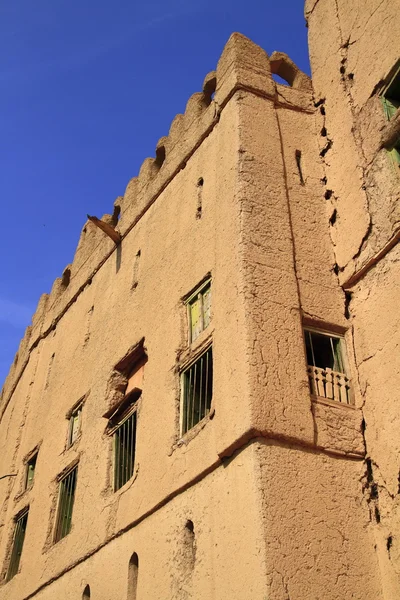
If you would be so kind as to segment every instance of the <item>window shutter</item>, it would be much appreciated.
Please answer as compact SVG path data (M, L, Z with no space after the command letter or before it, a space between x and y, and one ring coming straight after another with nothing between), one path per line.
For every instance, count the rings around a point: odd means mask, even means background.
M203 329L202 324L202 308L201 295L199 294L195 301L190 304L190 309L191 331L191 340L194 341L199 335Z

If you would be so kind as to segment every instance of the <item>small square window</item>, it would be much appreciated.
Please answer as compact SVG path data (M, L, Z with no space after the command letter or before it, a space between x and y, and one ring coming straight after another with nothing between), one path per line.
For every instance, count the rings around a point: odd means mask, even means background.
M191 342L195 341L202 331L208 327L211 319L211 280L208 280L190 296L187 301L189 325L190 339Z
M351 391L350 380L346 373L346 363L344 339L337 335L310 329L304 329L309 380L311 392L314 395L341 402L347 404L351 404Z
M60 540L70 532L72 524L72 517L75 495L78 467L76 466L71 470L60 480L59 487L59 498L55 532L54 537L54 543Z
M29 488L33 485L37 459L37 451L28 461L26 465L25 490Z
M28 517L28 510L25 510L24 513L19 516L15 523L14 535L9 566L7 571L6 580L7 581L11 580L18 572L21 557L22 553L26 530Z
M70 447L75 442L79 435L81 431L81 427L82 403L80 403L77 407L72 410L69 417L69 425L68 436L67 447Z
M183 435L203 419L210 412L213 390L213 366L212 347L205 352L183 372L181 376L182 386L182 401L181 434Z
M383 91L381 97L386 117L388 121L392 120L400 106L400 68L399 66ZM395 161L400 164L400 139L399 137L394 147L390 152L390 153Z

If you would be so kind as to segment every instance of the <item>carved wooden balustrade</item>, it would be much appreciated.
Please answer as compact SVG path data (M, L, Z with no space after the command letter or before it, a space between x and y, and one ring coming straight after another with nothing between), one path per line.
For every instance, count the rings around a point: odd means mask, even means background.
M350 378L343 373L337 372L329 368L321 368L308 365L307 369L309 378L311 393L317 396L325 398L339 402L343 404L353 404L353 400L351 390L351 383Z

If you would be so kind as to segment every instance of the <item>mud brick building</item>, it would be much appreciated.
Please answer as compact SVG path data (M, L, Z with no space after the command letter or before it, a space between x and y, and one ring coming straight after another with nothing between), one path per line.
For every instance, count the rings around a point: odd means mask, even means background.
M400 516L399 512L400 426L399 396L400 284L400 137L399 0L306 0L305 12L308 23L312 81L283 53L267 54L241 34L232 34L217 65L172 124L169 132L114 204L113 214L91 219L84 225L74 259L41 299L6 380L0 400L0 475L15 475L0 480L0 599L187 600L393 600L400 597ZM277 74L288 83L276 83Z

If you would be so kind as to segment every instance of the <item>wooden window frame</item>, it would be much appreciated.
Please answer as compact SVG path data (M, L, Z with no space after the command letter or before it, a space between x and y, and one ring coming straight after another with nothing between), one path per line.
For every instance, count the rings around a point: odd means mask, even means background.
M184 300L187 308L188 327L189 335L189 343L191 344L197 340L205 329L208 327L211 321L211 309L212 295L211 291L212 279L210 275L208 275L203 282L198 285L195 290L188 295ZM200 310L201 328L195 336L193 331L192 312L192 308L198 299L200 303ZM205 293L209 291L210 295L209 317L207 324L205 320L204 301Z
M38 455L38 450L32 452L28 459L26 461L25 475L24 486L24 490L28 490L29 489L33 486L34 482L37 461ZM32 472L33 473L32 477L28 476L30 475L30 467L33 463L34 467Z
M183 367L180 373L181 389L180 416L180 435L184 436L207 417L211 410L213 398L213 345L211 343L199 353L196 357ZM200 409L195 407L195 392L193 392L192 405L191 410L188 410L188 401L187 394L191 379L189 379L189 385L187 379L188 375L194 367L200 363L200 370L202 359L207 356L205 392L204 403L204 410L202 410L202 398L201 394L202 386L202 371L200 374ZM209 397L207 392L209 372L211 373L210 377L211 385L211 393ZM196 372L195 370L194 381L193 390L196 390ZM196 413L200 413L198 420L195 416Z
M10 581L19 571L20 564L25 538L29 512L29 507L27 507L16 516L14 523L14 531L9 563L6 575L6 582ZM21 536L19 535L22 525L24 523Z
M82 412L86 396L84 396L76 403L74 405L67 414L66 417L69 422L68 427L67 441L66 448L68 449L73 446L80 437L82 432ZM74 437L74 418L77 414L78 418L78 425L76 433Z
M349 374L349 369L345 337L339 333L306 325L303 326L304 338L304 345L310 389L312 396L329 400L347 405L354 405L354 400L353 391ZM332 368L326 365L317 367L314 352L311 334L316 334L330 339L332 351L333 365L335 368L335 361L338 361L338 369ZM306 337L308 333L310 343L310 348L312 355L312 364L309 363L307 355L307 344ZM332 340L338 340L339 353L333 345Z
M78 463L76 463L59 477L58 506L57 505L56 519L53 542L56 543L68 535L72 528L72 518L76 492L78 469ZM68 493L70 493L70 497L68 499Z
M135 470L137 427L137 414L139 405L138 401L141 396L141 390L135 388L126 398L110 419L108 433L113 436L113 487L114 493L120 489L133 477ZM120 451L124 444L123 437L130 448L130 452L125 449L125 453ZM122 438L119 433L123 428ZM121 464L121 456L123 461Z
M343 370L337 371L347 375L349 370L348 365L346 347L344 335L324 329L322 329L306 325L303 326L304 334L308 332L324 336L329 338L334 339L339 341L341 357L342 362ZM309 366L315 366L314 364ZM334 351L333 354L334 357Z

